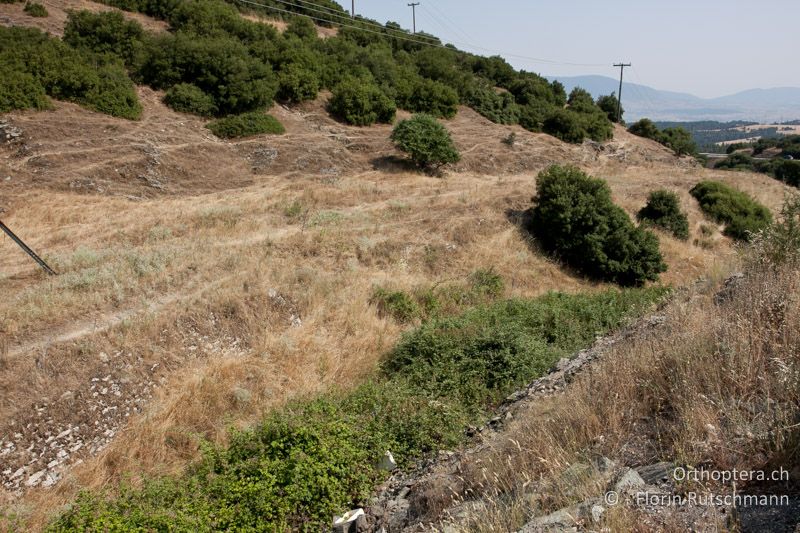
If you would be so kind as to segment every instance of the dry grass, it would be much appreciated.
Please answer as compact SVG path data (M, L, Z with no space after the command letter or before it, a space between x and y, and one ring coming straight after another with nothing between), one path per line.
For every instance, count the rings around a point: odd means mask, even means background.
M478 500L481 517L461 526L474 531L515 531L528 520L603 494L610 479L596 468L574 469L606 456L629 466L649 465L662 460L723 470L791 470L797 463L797 407L800 396L800 274L795 267L779 270L753 269L727 300L718 305L713 299L718 283L699 286L678 297L668 308L666 326L646 336L634 338L616 346L601 362L578 378L564 394L530 404L490 448L475 455L462 465L464 481L455 496L455 502ZM613 531L683 531L687 525L668 512L656 520L630 508L620 507L608 514L603 525ZM440 510L451 506L451 497L431 488L432 508ZM716 526L725 531L728 526L722 522Z
M10 208L3 220L57 268L60 276L47 279L9 240L0 240L0 344L4 371L0 377L0 435L10 435L28 423L37 428L36 407L46 406L51 426L70 425L92 428L92 416L86 409L91 379L111 374L126 383L123 393L142 398L144 411L115 419L116 436L99 452L80 451L70 460L84 463L63 469L64 477L53 489L3 495L36 530L81 488L112 487L124 476L178 471L198 456L197 443L201 437L224 443L228 427L251 424L265 411L295 396L316 393L333 385L352 386L368 375L402 330L393 320L380 318L369 300L377 285L407 290L465 278L478 269L492 268L504 278L508 296L532 297L550 290L597 290L596 284L575 277L541 254L513 222L513 214L529 208L536 172L552 162L571 162L608 181L616 199L630 214L642 207L650 190L664 186L680 192L696 238L704 219L686 192L695 182L713 175L750 192L772 208L780 205L785 187L768 177L741 173L713 173L672 158L662 148L619 131L607 151L564 145L549 137L520 131L513 151L501 143L509 128L492 125L465 109L448 126L465 155L461 168L443 180L411 174L393 167L373 171L375 156L392 154L386 127L350 128L332 122L321 113L322 101L294 110L275 108L289 132L278 140L229 143L210 138L199 120L166 110L155 92L140 88L146 114L139 124L93 114L70 104L59 104L53 113L12 113L11 118L26 131L27 156L13 146L1 146L0 175L14 175L0 194L0 203ZM661 236L662 247L670 268L663 281L682 286L710 271L723 271L734 251L725 238L707 248ZM158 191L136 177L141 168L158 168L167 186ZM279 152L267 170L254 164L253 155L269 147ZM83 124L81 141L71 136L75 121Z

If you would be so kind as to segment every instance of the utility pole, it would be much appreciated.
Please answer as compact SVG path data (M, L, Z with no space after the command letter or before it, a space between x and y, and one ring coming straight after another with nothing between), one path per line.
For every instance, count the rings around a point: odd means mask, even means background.
M351 13L351 17L354 18L355 18L355 0L352 0Z
M632 63L621 63L612 65L615 67L620 67L620 80L618 96L617 117L617 122L621 124L621 119L622 109L621 102L622 94L623 76L624 68L632 66Z
M408 6L412 8L413 26L413 33L416 34L416 21L415 10L416 6L420 5L420 1L415 3L411 3L407 4Z

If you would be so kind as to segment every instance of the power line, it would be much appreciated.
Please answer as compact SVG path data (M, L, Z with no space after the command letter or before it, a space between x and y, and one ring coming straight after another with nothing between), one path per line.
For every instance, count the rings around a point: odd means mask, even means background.
M407 32L386 27L380 24L365 20L359 22L363 25L378 28L382 31L370 30L361 26L352 26L336 20L324 19L303 13L299 13L263 4L250 0L237 0L237 1L292 15L305 16L314 20L331 24L337 24L343 27L384 35L389 31L399 32L403 35L395 35L389 34L389 36L410 42L440 48L447 48L445 45L411 38ZM472 44L452 40L452 44L469 47L485 52L534 62L559 66L573 66L597 68L608 66L604 64L575 63L515 54L487 48ZM350 21L350 17L330 11L322 11L305 6L296 4L287 0L276 0L277 2L294 7L298 7L330 16L332 15ZM295 0L315 7L330 10L323 6L304 0Z
M453 29L462 37L466 39L466 41L473 41L472 37L468 34L460 29L453 21L432 2L428 2L428 4L422 6L422 10L428 11L427 6L428 5L441 16L445 23L449 25Z

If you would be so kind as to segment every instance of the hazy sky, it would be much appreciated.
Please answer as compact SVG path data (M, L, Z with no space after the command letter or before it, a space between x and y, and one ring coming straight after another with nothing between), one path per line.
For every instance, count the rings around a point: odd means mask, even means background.
M517 67L547 75L573 75L596 74L617 77L619 71L610 65L621 60L633 63L633 68L626 71L626 81L707 97L721 96L747 89L792 86L800 87L800 0L516 0L477 1L473 0L418 0L422 3L417 8L417 30L432 33L462 49L486 55L499 53ZM382 22L391 20L411 28L410 0L356 0L356 12ZM516 55L549 60L557 63L536 62ZM346 9L350 10L350 0L338 0Z

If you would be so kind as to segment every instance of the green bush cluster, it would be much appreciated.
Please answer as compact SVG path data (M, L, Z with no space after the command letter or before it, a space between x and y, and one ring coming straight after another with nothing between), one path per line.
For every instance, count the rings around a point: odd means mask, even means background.
M99 13L94 13L87 11L70 11L64 31L63 41L75 48L82 49L101 54L115 54L124 60L126 64L131 65L141 51L142 43L145 33L141 25L136 22L126 20L122 14L114 11Z
M393 121L395 107L443 118L453 117L459 104L470 106L495 123L520 125L532 131L543 131L547 120L547 131L576 143L587 137L602 141L610 136L612 129L602 109L593 104L584 110L573 106L567 120L579 124L575 132L562 119L567 99L563 85L529 72L519 72L500 57L484 58L441 45L441 40L424 33L413 34L391 22L376 30L377 22L359 17L340 27L336 36L321 40L309 19L295 14L321 17L317 7L269 2L263 7L219 0L104 0L108 4L168 21L172 33L168 35L137 37L104 14L84 16L73 24L69 40L98 52L113 52L124 59L136 81L167 91L180 84L192 85L214 100L213 107L193 89L176 88L165 102L181 111L222 116L263 109L276 99L290 104L315 99L323 88L335 93L329 109L343 121L359 125ZM239 8L276 16L272 6L285 10L289 25L282 35L269 26L245 20L238 12ZM337 3L326 0L334 13L345 14Z
M689 239L689 225L686 213L681 210L680 205L680 199L676 193L662 189L654 191L649 194L647 204L637 213L637 219L644 224L651 224L661 228L669 232L678 239L685 240Z
M390 123L394 120L396 112L396 105L376 85L357 79L350 79L342 82L333 89L332 96L328 104L328 109L333 115L350 124L358 126L367 126L378 122L383 123Z
M391 138L398 149L407 153L413 162L423 169L435 170L446 164L455 163L460 160L460 155L451 138L447 129L432 116L423 114L419 114L397 124L392 133Z
M45 106L42 92L56 99L74 102L100 112L124 118L135 119L141 115L141 109L135 88L121 61L111 54L98 55L88 51L76 49L35 29L0 27L0 69L3 73L3 79L0 83L8 87L9 92L0 97L3 106L17 108L30 107L40 109ZM26 97L21 91L30 92Z
M558 138L565 142L574 143L581 143L586 137L595 141L603 141L613 137L613 125L604 111L595 104L589 93L582 89L576 87L569 96L567 109L556 109L550 112L545 116L541 130Z
M650 119L644 118L629 127L628 131L633 134L642 137L654 140L673 150L677 156L687 155L698 156L698 151L697 146L692 137L691 133L681 127L671 127L660 130Z
M515 389L546 372L555 362L592 342L596 335L617 327L665 296L665 289L653 288L579 295L551 294L532 300L512 300L474 309L460 316L432 320L402 338L375 379L347 393L334 391L318 398L293 403L250 430L234 433L227 448L204 445L204 460L179 477L148 480L139 489L123 488L115 498L85 492L48 528L53 531L140 530L149 531L186 530L209 531L317 531L330 528L331 516L365 504L372 489L387 476L375 467L387 449L403 468L436 451L453 447L462 440L466 425L482 423L491 407Z
M706 180L699 183L690 190L690 194L698 201L703 212L715 221L726 225L724 234L737 240L749 241L753 235L769 226L772 221L772 216L769 209L755 201L745 193L719 182Z
M48 12L44 5L34 2L26 2L26 4L23 11L33 17L43 18L49 16Z
M283 134L285 130L284 126L274 117L265 113L256 111L237 115L233 115L212 121L207 124L207 128L218 137L228 139L245 137L263 134Z
M658 275L666 270L655 235L633 225L625 211L613 204L609 187L603 180L592 178L576 168L554 165L538 175L536 203L533 213L532 229L538 240L546 250L556 255L578 271L595 279L615 282L624 286L639 285L658 279Z

